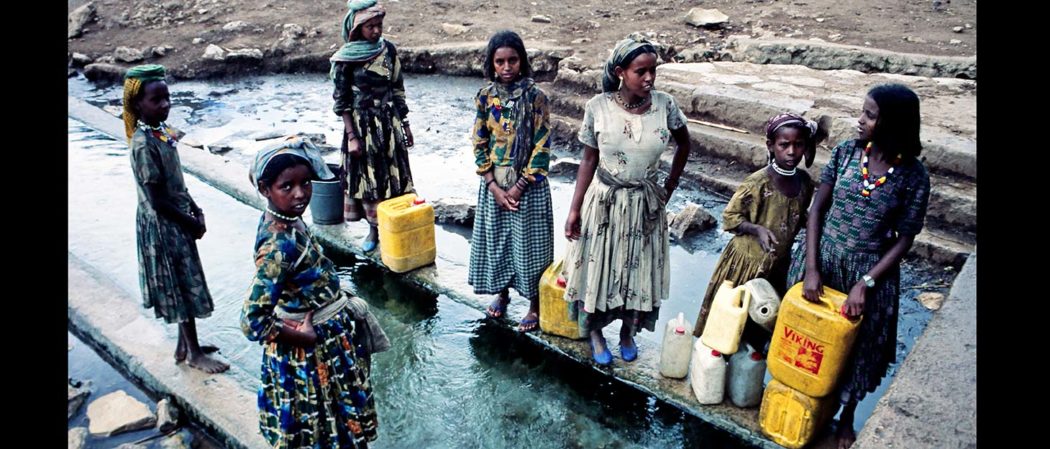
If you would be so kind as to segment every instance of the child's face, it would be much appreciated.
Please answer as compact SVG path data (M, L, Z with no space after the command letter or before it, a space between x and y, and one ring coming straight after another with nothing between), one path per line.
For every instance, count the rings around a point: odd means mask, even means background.
M145 85L140 98L136 103L136 107L142 121L150 125L155 126L167 119L170 111L170 98L167 85L162 81L153 81Z
M652 89L655 81L657 60L656 55L652 53L643 53L633 59L625 69L617 68L623 80L623 89L638 96L647 96Z
M292 167L287 168L280 173L269 187L260 188L260 192L269 200L270 207L278 213L291 217L296 217L303 214L310 201L312 195L311 170L306 164L299 164Z
M862 140L870 140L874 135L879 115L879 108L876 102L870 96L866 96L862 107L862 111L857 123L858 138Z
M375 17L368 20L359 27L360 32L363 39L373 43L377 42L382 35L383 29L383 17Z
M517 51L510 47L500 47L494 52L493 57L494 70L499 81L506 84L514 81L520 76L521 66L521 61L520 56Z
M774 158L778 166L784 169L789 170L798 166L804 155L806 146L806 139L803 133L799 129L792 127L782 127L776 131L775 139L771 141L767 141L767 148L774 154Z

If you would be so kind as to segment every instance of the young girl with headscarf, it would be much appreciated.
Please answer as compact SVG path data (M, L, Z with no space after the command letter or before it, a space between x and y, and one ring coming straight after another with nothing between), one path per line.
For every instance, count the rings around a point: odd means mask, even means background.
M344 131L342 142L343 168L346 179L346 196L344 202L344 215L347 221L357 221L362 218L361 209L370 227L368 234L362 242L364 251L373 251L378 243L378 235L376 209L379 202L414 191L407 149L415 144L407 117L408 112L400 63L395 45L382 37L385 9L374 0L352 0L347 3L349 9L342 23L342 36L345 43L330 59L332 65L330 75L334 82L334 112L342 118Z
M612 356L602 335L602 328L620 319L620 355L627 362L637 359L638 349L633 337L639 329L654 331L660 305L669 293L668 235L665 206L679 182L690 148L686 119L671 95L653 89L658 58L654 46L643 38L631 36L619 42L605 66L602 92L588 101L578 139L585 147L565 228L565 236L571 240L565 262L564 276L567 281L565 299L573 303L571 309L585 315L583 321L589 332L593 358L600 365L611 364ZM677 147L669 174L662 186L658 182L660 157L673 139Z

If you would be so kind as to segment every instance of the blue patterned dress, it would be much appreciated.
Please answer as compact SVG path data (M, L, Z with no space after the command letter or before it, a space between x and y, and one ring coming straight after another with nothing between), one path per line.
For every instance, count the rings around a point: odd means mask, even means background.
M313 325L318 338L314 348L302 348L273 341L284 323L274 315L277 307L293 313L319 309L343 296L333 262L324 256L307 231L269 218L264 214L259 226L255 248L257 272L242 310L241 329L250 341L258 341L264 346L258 404L260 411L260 430L265 439L276 448L360 448L376 438L377 420L370 378L370 356L356 337L353 318L346 308L324 323Z

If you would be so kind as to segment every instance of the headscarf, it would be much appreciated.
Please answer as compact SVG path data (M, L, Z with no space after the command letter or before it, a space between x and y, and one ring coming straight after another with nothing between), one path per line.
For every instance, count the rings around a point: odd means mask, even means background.
M275 156L282 154L291 154L306 161L317 179L329 179L335 176L330 170L321 155L319 149L307 139L300 136L290 136L281 141L267 146L257 153L249 173L249 178L254 188L258 188L258 180Z
M646 38L633 34L618 42L614 48L610 57L605 64L602 80L602 92L613 92L619 90L620 85L620 81L615 72L615 68L619 66L625 61L630 60L642 53L656 53L656 49Z
M333 54L330 60L333 64L337 62L352 62L367 61L377 56L385 46L385 41L381 36L377 42L373 43L363 39L351 40L352 32L365 22L373 18L385 16L385 8L374 0L351 0L346 3L349 10L344 17L342 27L343 46Z
M774 140L776 131L787 125L801 126L809 130L809 134L806 143L806 150L804 154L805 162L805 167L811 167L815 154L817 143L827 137L827 131L821 128L817 122L805 118L797 114L791 113L781 113L769 119L766 124L766 136L768 140ZM769 159L773 160L771 154Z
M150 81L164 80L165 76L165 68L161 65L153 64L135 66L131 68L126 72L124 84L123 103L123 113L122 115L125 127L125 132L129 142L134 132L139 118L133 107L135 99L141 92L143 86Z

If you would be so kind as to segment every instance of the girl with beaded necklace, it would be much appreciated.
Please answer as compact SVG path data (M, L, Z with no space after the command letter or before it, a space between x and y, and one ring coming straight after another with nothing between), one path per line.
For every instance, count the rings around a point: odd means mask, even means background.
M797 168L805 155L806 167L811 166L817 144L827 136L826 125L820 127L814 122L792 113L783 113L770 118L766 124L768 165L748 176L738 188L723 211L723 230L735 234L721 254L706 291L694 329L694 335L699 337L703 331L714 296L722 282L727 280L739 285L756 278L766 279L781 295L786 291L785 281L790 262L790 254L793 241L806 222L806 208L812 196L814 186L808 173ZM748 320L744 333L744 340L761 352L770 336L766 330Z
M792 283L803 281L803 295L807 300L818 301L824 285L849 294L842 312L849 317L864 316L848 362L839 379L838 394L842 406L837 433L839 449L849 447L855 439L854 413L859 401L876 389L896 355L901 261L923 227L930 193L929 175L918 157L921 152L919 98L911 89L899 84L885 84L873 87L866 96L857 125L858 138L842 142L835 148L828 164L824 167L808 218L805 243L796 249L788 277Z
M205 354L218 350L213 346L199 344L194 319L210 316L214 306L206 283L195 240L202 238L206 230L203 212L186 190L176 143L183 133L165 124L170 110L170 99L163 66L153 64L133 67L127 72L124 87L124 121L138 197L136 224L140 285L145 308L153 308L157 317L179 325L178 342L175 353L176 364L185 360L189 366L210 373L218 373L228 369L229 365Z

